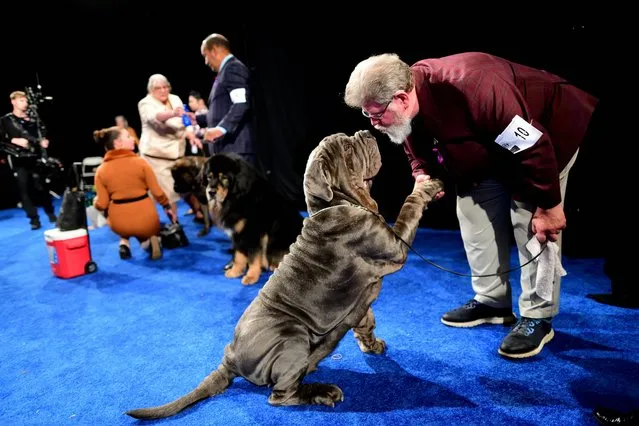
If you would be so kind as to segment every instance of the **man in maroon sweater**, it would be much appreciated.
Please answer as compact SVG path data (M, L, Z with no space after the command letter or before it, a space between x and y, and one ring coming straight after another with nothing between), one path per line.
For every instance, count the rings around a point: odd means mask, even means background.
M359 108L375 128L387 134L392 142L403 145L416 180L429 179L429 168L444 169L456 186L458 220L469 264L473 275L472 284L475 295L469 302L443 315L442 323L454 327L472 327L483 323L508 324L515 322L508 274L480 277L509 269L510 242L514 231L521 265L533 258L526 245L534 236L542 244L549 240L561 245L560 232L566 225L563 203L568 173L575 160L598 100L558 76L484 53L471 52L420 61L410 66L393 54L373 56L359 63L352 73L345 90L345 101L350 107ZM536 355L554 335L550 320L558 313L560 281L556 278L547 292L537 288L537 264L533 262L521 269L522 294L519 300L520 319L501 344L498 352L505 357L522 358Z

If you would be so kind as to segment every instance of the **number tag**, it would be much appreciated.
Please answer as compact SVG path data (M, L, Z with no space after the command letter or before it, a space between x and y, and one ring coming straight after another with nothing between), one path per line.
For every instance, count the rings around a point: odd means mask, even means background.
M504 148L507 149L513 153L517 153L529 148L535 144L539 140L542 135L542 133L518 115L516 115L504 131L496 138L495 142Z

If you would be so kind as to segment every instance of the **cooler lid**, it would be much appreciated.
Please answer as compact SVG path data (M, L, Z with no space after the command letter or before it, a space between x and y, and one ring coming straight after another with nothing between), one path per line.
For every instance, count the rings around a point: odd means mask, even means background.
M44 231L45 239L51 241L55 241L66 240L86 236L87 234L87 229L81 228L69 231L62 231L58 228L57 228Z

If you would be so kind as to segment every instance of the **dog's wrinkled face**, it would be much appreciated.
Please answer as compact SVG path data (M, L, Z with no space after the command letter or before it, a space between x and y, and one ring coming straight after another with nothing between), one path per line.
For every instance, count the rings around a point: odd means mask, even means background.
M334 134L324 138L316 148L310 154L304 177L304 189L308 210L310 214L327 207L348 202L356 204L377 212L377 204L372 198L370 194L373 179L381 169L381 158L376 139L369 131L359 131L354 136L349 136L342 133Z

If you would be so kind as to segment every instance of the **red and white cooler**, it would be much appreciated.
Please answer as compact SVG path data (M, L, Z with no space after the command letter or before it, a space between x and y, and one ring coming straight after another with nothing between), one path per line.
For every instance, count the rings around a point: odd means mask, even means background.
M69 231L65 231L55 228L44 232L45 239L51 268L54 275L61 278L71 278L95 271L95 264L91 260L91 256L87 229L82 228Z

